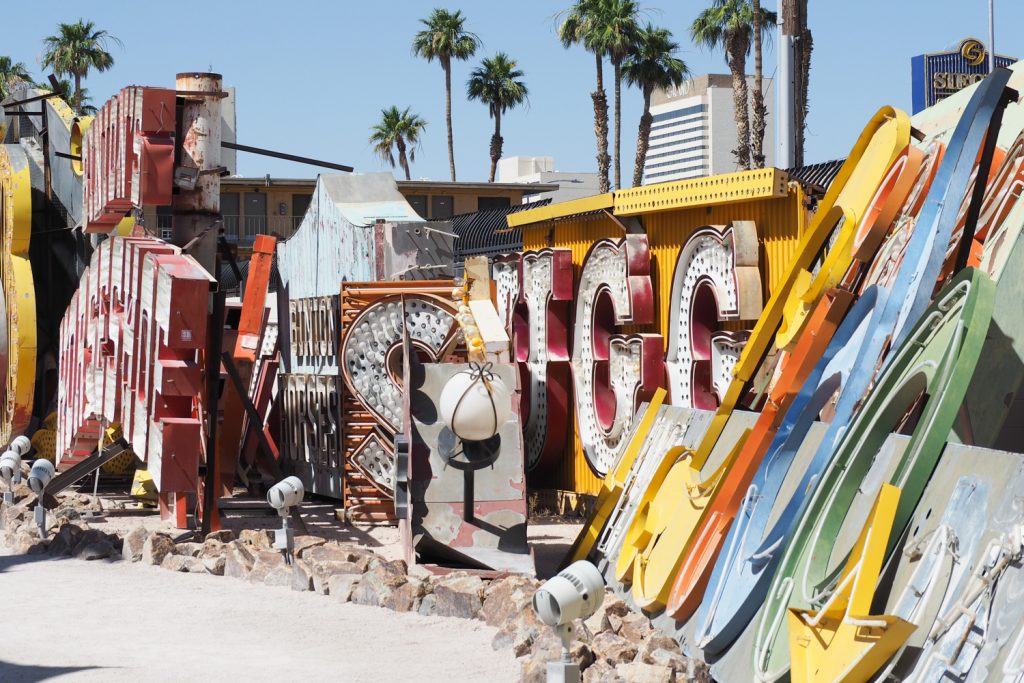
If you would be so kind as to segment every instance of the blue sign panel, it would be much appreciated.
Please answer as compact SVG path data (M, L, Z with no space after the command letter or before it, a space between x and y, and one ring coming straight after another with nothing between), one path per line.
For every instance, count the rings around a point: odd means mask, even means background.
M961 42L955 50L915 56L911 59L913 100L912 107L915 114L968 86L985 78L989 72L988 52L982 42L973 38L967 38ZM996 67L1005 67L1017 62L1016 58L996 55L995 60Z

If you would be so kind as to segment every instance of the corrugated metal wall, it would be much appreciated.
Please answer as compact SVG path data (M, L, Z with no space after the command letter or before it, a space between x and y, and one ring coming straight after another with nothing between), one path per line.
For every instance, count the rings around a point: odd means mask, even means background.
M750 220L756 222L761 249L761 272L766 300L780 280L806 226L805 195L798 184L790 183L788 197L691 208L649 214L642 217L650 242L652 258L652 277L655 293L656 319L653 325L625 327L623 332L658 332L667 336L673 275L678 254L686 240L696 229L709 224L723 225L735 220ZM584 259L593 242L602 238L621 238L623 230L609 217L596 214L523 227L524 250L537 250L547 247L572 249L576 279ZM530 483L533 488L566 490L587 494L596 494L602 483L589 466L583 453L577 431L573 429L571 439L567 440L565 457L557 471L535 475ZM754 322L728 322L723 327L733 330L752 329ZM570 417L575 425L575 413Z

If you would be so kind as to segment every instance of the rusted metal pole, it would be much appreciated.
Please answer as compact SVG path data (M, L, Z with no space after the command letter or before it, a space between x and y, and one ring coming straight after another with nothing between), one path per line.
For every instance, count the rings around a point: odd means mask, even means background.
M173 201L173 244L183 246L199 237L189 253L214 277L218 230L220 222L220 181L222 76L214 73L179 73L176 77L176 89L179 93L178 101L181 108L180 127L178 132L181 143L176 166L176 185L180 188ZM194 187L190 187L191 179L182 180L191 175L195 181Z

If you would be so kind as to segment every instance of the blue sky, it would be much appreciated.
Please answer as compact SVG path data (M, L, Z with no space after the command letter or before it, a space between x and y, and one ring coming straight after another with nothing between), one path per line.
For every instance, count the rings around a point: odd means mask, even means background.
M413 178L448 179L441 67L413 57L408 46L419 22L438 3L406 0L315 2L311 0L228 2L129 3L116 0L89 3L35 0L5 3L0 22L0 53L26 63L37 77L43 37L55 31L56 23L85 17L122 39L125 48L114 47L115 67L107 73L91 75L85 83L96 105L127 84L173 86L175 72L214 69L238 89L238 142L351 164L361 171L386 170L367 143L370 128L385 105L410 106L429 122L427 135L412 167ZM812 64L807 160L813 162L844 156L869 116L883 103L910 109L910 56L951 46L969 34L987 41L986 0L858 0L854 2L810 0L810 21L815 43ZM464 100L464 83L479 58L503 50L519 61L530 90L530 108L509 113L502 121L506 155L551 155L562 171L594 170L591 93L594 86L594 59L579 48L564 50L555 37L556 14L571 2L450 0L441 6L462 9L485 46L469 63L456 63L453 70L456 159L460 180L486 180L492 124L483 105ZM683 57L693 73L727 72L722 54L705 51L690 44L687 27L706 2L699 0L640 0L650 21L673 30ZM1024 55L1024 2L996 0L996 43L999 54ZM623 176L630 178L641 99L637 89L623 89ZM319 169L240 153L239 170L244 175L313 176ZM775 57L770 46L765 56L766 76L774 73ZM775 9L776 0L763 0L766 8Z

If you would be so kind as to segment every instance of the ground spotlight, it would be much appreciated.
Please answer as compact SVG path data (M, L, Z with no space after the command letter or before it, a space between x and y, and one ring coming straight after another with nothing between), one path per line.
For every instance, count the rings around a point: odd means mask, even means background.
M14 503L14 499L13 486L21 481L21 456L12 450L6 450L0 457L0 478L2 478L6 486L6 490L3 497L4 503L9 505Z
M55 475L55 469L53 463L47 459L39 458L32 464L28 479L28 484L31 490L37 494L37 503L34 511L35 521L39 529L40 538L46 539L47 535L46 522L46 510L44 506L45 489Z
M289 525L289 516L292 508L300 504L304 496L304 486L301 480L295 476L290 476L281 481L269 490L267 496L268 503L278 511L282 521L282 528L275 530L275 541L273 547L282 551L286 562L292 565L294 549L294 531Z
M562 642L562 655L560 661L547 663L547 679L549 683L580 681L580 666L570 659L569 650L573 637L573 622L577 619L585 619L595 613L604 600L604 580L599 570L588 561L582 560L574 563L546 582L534 593L533 607L539 619L554 629Z

